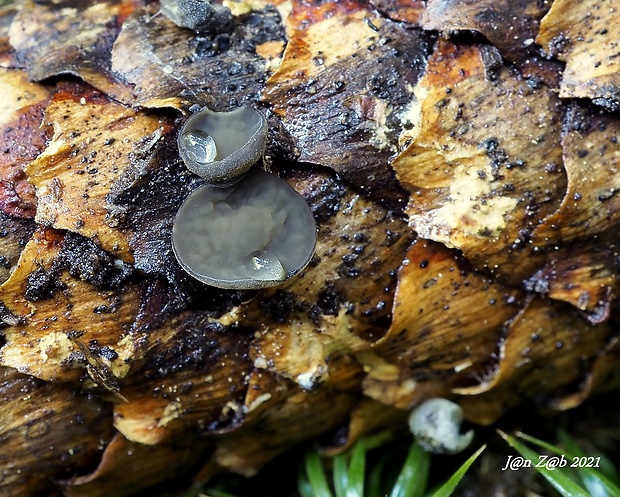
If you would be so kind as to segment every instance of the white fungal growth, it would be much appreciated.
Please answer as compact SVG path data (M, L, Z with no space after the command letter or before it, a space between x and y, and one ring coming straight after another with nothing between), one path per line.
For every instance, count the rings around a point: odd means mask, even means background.
M225 189L206 184L194 191L180 208L173 226L173 247L176 258L184 269L196 279L216 287L228 289L257 289L275 285L296 274L307 265L313 254L316 241L316 227L312 213L304 198L279 177L259 170L247 174L238 182Z
M440 398L433 398L424 402L412 411L409 420L410 429L416 439L427 451L435 453L457 453L465 449L472 441L474 434L473 429L464 434L460 433L461 424L463 419L462 409L456 404L446 399Z

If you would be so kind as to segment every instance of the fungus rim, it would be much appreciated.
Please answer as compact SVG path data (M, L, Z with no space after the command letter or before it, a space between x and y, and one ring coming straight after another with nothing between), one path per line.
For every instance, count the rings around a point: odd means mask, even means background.
M186 199L179 209L174 219L172 231L172 244L173 252L177 261L186 273L197 280L214 287L226 290L256 290L276 286L297 275L306 268L315 253L317 241L317 225L310 207L304 198L290 185L279 177L261 170L256 170L247 174L238 182L226 189L220 188L214 185L204 184L192 192ZM300 206L304 205L299 212L307 211L302 222L311 222L310 226L304 224L304 229L308 229L308 233L312 232L312 244L302 264L296 264L295 269L285 270L284 276L280 279L254 279L250 277L237 279L227 279L219 278L200 273L193 269L184 259L184 255L175 239L183 222L186 210L191 208L193 202L202 194L209 190L219 193L244 187L251 183L251 187L257 188L266 181L277 182L286 192L293 200L296 196ZM247 249L246 257L250 257L256 250L264 250L266 247L260 247L253 250Z
M267 121L261 112L249 106L241 106L231 111L223 112L213 111L205 107L190 116L180 129L177 139L177 145L179 154L185 165L190 171L206 180L211 186L228 187L239 181L263 155L266 146L267 136ZM215 160L208 162L198 162L190 156L184 139L192 130L192 126L206 134L216 141L208 132L204 130L204 126L197 126L201 121L208 120L208 116L215 115L228 118L232 118L239 114L253 112L258 119L257 128L255 132L247 138L243 145L228 155L219 160Z

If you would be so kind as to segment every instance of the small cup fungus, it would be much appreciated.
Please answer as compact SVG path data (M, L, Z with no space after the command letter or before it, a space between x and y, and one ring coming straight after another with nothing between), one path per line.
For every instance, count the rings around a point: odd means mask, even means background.
M161 0L160 7L161 12L178 26L195 30L200 33L218 33L228 31L232 24L232 15L229 9L220 5L213 5L207 0Z
M422 403L412 411L409 420L410 430L420 445L430 452L435 453L457 453L465 449L472 441L474 434L473 429L464 434L460 433L461 424L463 419L463 415L461 407L455 403L443 398L431 398Z
M174 222L172 238L175 256L184 270L197 279L212 286L227 289L258 289L276 285L296 274L304 268L312 257L316 242L316 227L312 213L304 198L279 177L260 170L256 170L247 174L237 183L227 188L204 185L193 192L181 207Z
M180 132L178 139L178 147L180 155L189 170L205 179L210 185L226 187L238 181L263 154L266 144L267 124L262 114L250 107L241 107L230 112L214 112L208 109L204 109L192 115L186 122Z

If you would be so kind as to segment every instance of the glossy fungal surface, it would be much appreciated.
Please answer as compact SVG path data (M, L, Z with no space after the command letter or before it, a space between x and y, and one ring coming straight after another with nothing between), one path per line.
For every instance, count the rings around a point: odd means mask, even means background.
M192 29L201 33L217 33L227 31L230 29L232 22L232 15L229 9L220 5L212 5L208 0L161 0L161 12L178 26Z
M249 107L241 107L230 112L215 112L205 108L191 116L186 122L179 133L178 142L179 153L189 170L205 179L209 184L220 186L228 186L239 180L261 157L265 148L267 128L266 121L261 113Z
M204 185L191 193L179 210L173 226L173 247L176 258L184 269L195 278L210 285L225 289L258 289L276 285L298 273L307 265L313 254L316 242L316 227L312 212L303 198L283 180L276 176L257 169L245 175L242 180L227 189Z

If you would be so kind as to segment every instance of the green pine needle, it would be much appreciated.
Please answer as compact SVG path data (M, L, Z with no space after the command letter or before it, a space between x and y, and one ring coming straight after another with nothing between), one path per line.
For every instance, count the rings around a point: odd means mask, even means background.
M400 473L390 494L390 497L421 497L423 496L427 486L428 475L430 463L430 455L417 443L413 443Z
M600 453L594 454L586 454L566 432L559 430L558 433L558 437L563 445L565 446L568 452L572 456L585 457L594 455L598 458L600 458L600 473L613 482L616 487L620 482L620 474L612 462L604 455Z
M388 492L384 491L386 475L385 469L392 455L388 454L380 460L375 467L367 471L366 464L367 445L375 446L362 438L353 448L349 456L342 454L334 457L332 473L334 488L336 497L382 497L388 495L392 497L422 497L426 494L431 456L417 443L412 444L396 481ZM315 450L306 454L305 469L300 475L299 492L302 497L332 497L320 456ZM433 493L432 497L446 497L450 496L464 475L487 446L483 446L470 457L454 474L446 483Z
M347 488L349 480L346 455L344 454L335 455L333 462L333 480L336 497L347 497Z
M319 454L315 451L310 451L306 453L305 460L305 467L307 478L313 490L312 497L333 497L329 488L324 469Z
M538 454L520 442L516 438L498 430L499 434L523 457L531 462L533 467L564 497L589 497L588 492L569 477L563 469L559 468L550 469L543 465L541 467L537 464L539 460Z
M565 433L559 431L558 436L564 445L565 449L558 447L526 434L519 432L517 436L554 454L567 457L567 464L569 467L566 475L575 481L580 482L591 497L620 497L620 488L609 478L602 472L592 467L582 467L570 468L570 464L576 459L588 457L582 449Z
M304 471L300 471L298 476L297 485L298 492L301 497L314 497L312 486L309 481Z
M354 446L349 467L347 491L346 492L346 497L364 497L364 487L366 462L366 447L365 440L361 439Z
M471 466L485 449L487 445L483 445L463 463L455 473L451 476L449 480L433 493L431 497L447 497L451 495L463 477Z
M390 460L389 455L381 459L370 472L368 479L367 490L367 497L383 497L387 494L383 491L385 478L384 471L386 466Z
M427 487L431 457L418 443L412 443L400 472L394 481L389 470L397 456L387 450L373 467L367 468L367 453L385 443L390 438L383 434L359 440L350 450L331 459L331 477L333 492L328 481L324 462L316 450L307 452L298 479L298 492L301 497L407 497L450 497L463 477L485 449L486 444L472 454L444 484L428 495ZM601 468L569 467L574 458L599 457L586 454L570 436L562 432L557 433L564 448L522 433L512 436L498 430L499 434L551 484L562 497L620 497L620 488L616 482L619 477L618 471L604 455L600 456ZM547 467L542 464L539 468L540 455L526 445L526 443L559 457L567 462L561 466ZM219 490L213 490L205 495L209 497L235 497Z

